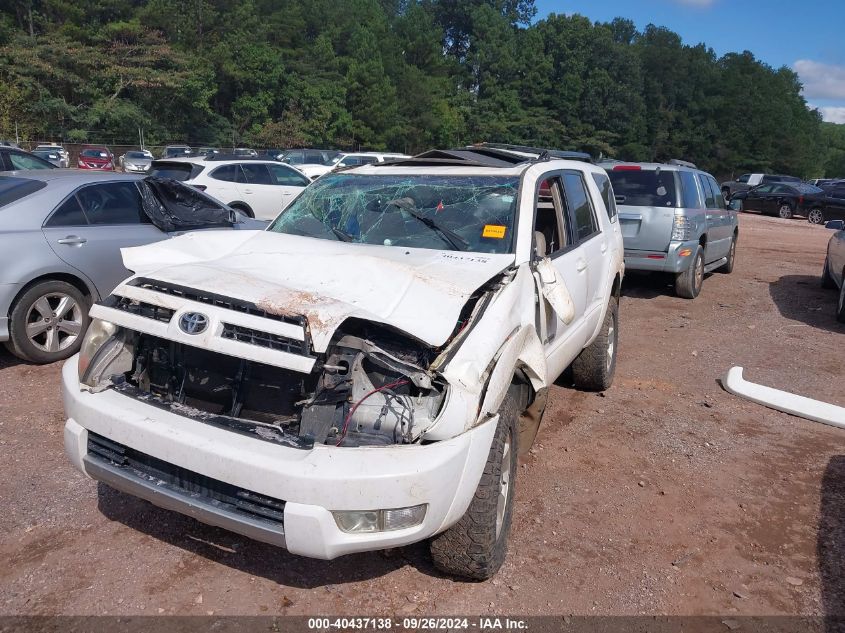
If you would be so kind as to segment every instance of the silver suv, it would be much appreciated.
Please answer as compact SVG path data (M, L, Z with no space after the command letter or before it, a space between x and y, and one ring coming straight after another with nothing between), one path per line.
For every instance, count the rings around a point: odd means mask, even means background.
M737 212L727 207L715 178L684 161L671 161L667 164L647 163L604 163L612 183L623 237L626 269L670 273L675 276L675 289L678 296L692 299L699 295L705 274L715 270L730 274L734 265L738 232Z

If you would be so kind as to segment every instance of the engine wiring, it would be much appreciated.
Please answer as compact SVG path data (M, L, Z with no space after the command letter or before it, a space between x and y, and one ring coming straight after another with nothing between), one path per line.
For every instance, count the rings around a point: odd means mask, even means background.
M410 382L406 379L400 379L376 388L367 393L352 406L344 421L340 437L335 445L336 447L340 446L343 441L346 437L351 419L358 407L367 399L378 392L404 385Z

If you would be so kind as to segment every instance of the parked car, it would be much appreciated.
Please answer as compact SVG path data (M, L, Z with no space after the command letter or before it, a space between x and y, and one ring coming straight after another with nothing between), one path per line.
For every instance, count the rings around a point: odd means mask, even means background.
M0 283L0 339L13 354L34 363L46 363L67 358L78 351L88 323L88 307L111 292L116 285L131 274L122 264L120 249L155 242L188 229L206 226L249 228L261 228L256 223L233 216L234 212L202 193L177 183L163 194L161 187L150 187L137 176L54 169L16 172L15 176L0 176ZM165 225L145 209L142 192L166 207L168 216L179 217L171 202L178 194L184 202L193 201L196 206L184 212L189 216L177 228Z
M58 168L62 167L62 159L60 154L52 150L34 150L30 153L50 163L54 166Z
M186 145L168 145L162 150L161 158L169 158L190 156L192 153L191 147Z
M284 154L285 150L276 148L272 148L270 149L265 149L260 152L260 156L270 158L274 160L281 160L281 156Z
M331 170L335 170L355 166L386 162L410 157L406 155L398 153L365 152L349 153L342 153L337 156Z
M249 148L236 148L232 151L234 155L240 157L251 157L253 158L258 157L258 153L256 150Z
M324 174L331 170L340 152L333 150L301 149L286 150L278 160L294 166L308 177L312 179Z
M839 219L826 222L826 228L837 231L829 240L821 278L821 286L826 289L838 289L839 295L836 311L836 319L841 323L845 323L845 220Z
M808 216L812 213L814 220L818 218L818 213L824 209L826 202L824 190L809 184L799 182L794 184L778 183L761 184L747 191L735 194L732 200L741 200L742 211L756 211L769 215L775 215L784 219L791 219L795 213Z
M607 168L613 187L625 248L625 264L627 269L672 274L674 278L676 295L686 298L695 298L700 294L705 274L713 271L731 273L734 266L739 232L737 214L727 206L713 177L690 163L675 160L675 164L635 163L610 163Z
M823 188L839 183L843 179L829 178L824 178L822 179L812 179L807 181L807 185L808 184L818 187Z
M154 159L153 154L147 150L130 150L119 157L119 162L121 170L125 172L140 173L145 173L149 172L152 162Z
M19 144L15 142L8 140L4 139L0 139L0 147L5 147L20 148Z
M824 198L823 203L813 207L807 212L807 220L812 224L822 224L832 220L845 220L845 181L838 181L824 188Z
M77 167L80 169L85 169L111 171L115 171L115 165L114 156L108 148L96 146L85 146L80 152L77 161Z
M746 191L760 184L781 183L802 183L801 179L796 177L786 175L766 174L755 173L753 174L743 174L735 180L721 183L720 187L724 198L728 202L736 193Z
M57 166L48 160L26 151L8 146L2 146L0 149L0 171L11 171L29 169L55 169Z
M94 319L80 354L64 366L65 445L72 464L93 478L157 504L305 556L327 559L427 540L436 566L447 573L477 579L492 577L505 558L513 511L518 454L530 450L551 385L568 366L578 387L603 390L612 384L618 347L618 296L624 266L621 231L613 214L607 173L593 164L476 147L433 152L393 164L375 164L325 176L307 188L266 230L235 245L204 235L126 251L125 265L137 273L91 310Z
M33 149L33 153L37 153L42 151L58 153L60 157L60 164L56 166L63 168L68 168L70 165L70 158L69 154L65 148L58 144L39 144Z
M219 148L211 147L199 147L196 152L196 156L206 156L210 154L218 155L222 153Z
M272 160L265 160L221 154L205 157L196 157L154 161L150 173L155 176L172 178L193 186L203 191L251 217L262 220L273 220L310 183L310 179L294 168Z

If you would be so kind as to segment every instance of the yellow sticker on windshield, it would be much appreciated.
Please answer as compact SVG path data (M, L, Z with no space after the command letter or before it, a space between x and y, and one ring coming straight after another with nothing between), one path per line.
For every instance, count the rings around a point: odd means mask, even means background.
M485 225L482 232L482 237L486 238L503 239L505 236L507 228L506 226L496 225Z

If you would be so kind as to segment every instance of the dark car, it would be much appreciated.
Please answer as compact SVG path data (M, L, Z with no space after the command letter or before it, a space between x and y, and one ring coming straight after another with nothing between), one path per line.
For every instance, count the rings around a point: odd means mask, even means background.
M77 163L78 168L83 169L110 171L115 171L115 163L114 156L108 148L99 146L86 146L80 152Z
M800 178L786 175L753 173L751 174L744 174L732 181L722 182L720 186L724 199L729 200L737 193L747 191L761 184L784 183L797 184L803 182Z
M48 161L33 154L10 146L0 146L0 172L7 171L38 169L53 169L57 167Z
M837 181L823 188L824 200L823 204L812 208L808 211L807 216L808 221L812 224L822 224L832 220L845 220L845 181Z
M190 146L184 145L167 145L164 149L161 155L162 159L189 156L192 154L192 150Z
M732 201L737 200L741 201L743 211L758 211L763 214L776 215L784 219L791 219L795 213L806 215L824 209L826 202L825 192L820 188L801 182L796 183L770 183L758 185L747 191L734 194Z

